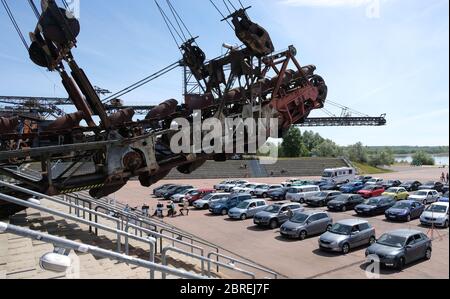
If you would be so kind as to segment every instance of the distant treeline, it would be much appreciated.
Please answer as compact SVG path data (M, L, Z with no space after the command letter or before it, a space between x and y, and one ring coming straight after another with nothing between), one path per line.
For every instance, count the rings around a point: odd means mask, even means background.
M434 155L441 154L449 154L449 146L368 146L367 149L370 153L380 152L378 151L383 150L387 150L391 151L394 155L404 155L413 154L420 151L420 152L424 152L428 154Z

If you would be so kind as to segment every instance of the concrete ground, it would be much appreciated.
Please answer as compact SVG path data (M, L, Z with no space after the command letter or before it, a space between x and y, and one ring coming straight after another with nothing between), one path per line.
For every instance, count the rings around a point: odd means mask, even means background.
M244 221L231 221L227 217L213 216L207 211L192 210L188 217L164 218L167 222L180 228L272 269L290 278L330 278L343 279L347 278L366 279L365 248L356 249L346 256L318 251L318 236L311 237L303 241L281 239L278 229L274 230L262 229L254 226L251 219ZM434 278L449 279L449 232L447 228L433 231L435 240L433 244L434 248L433 257L430 261L421 261L407 267L402 272L386 269L381 269L381 278ZM157 200L150 196L152 189L141 187L138 182L130 182L126 187L115 194L116 200L138 207L145 203L155 207ZM413 180L425 181L438 179L443 170L438 168L423 168L401 167L394 170L398 171L378 176L385 179ZM393 223L385 221L384 216L367 218L377 231L377 236L394 229L405 228L417 229L430 234L429 228L421 227L419 221L415 220L410 223ZM214 186L218 180L183 180L181 181L171 181L176 183L191 184L198 188ZM335 221L357 217L353 211L343 213L329 213ZM251 179L251 181L269 183L281 183L283 178L266 178L264 179ZM169 181L162 181L154 187L166 183L172 183Z

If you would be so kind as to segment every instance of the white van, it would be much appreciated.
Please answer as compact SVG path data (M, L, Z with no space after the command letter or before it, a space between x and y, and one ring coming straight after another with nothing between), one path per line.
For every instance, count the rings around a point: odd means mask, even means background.
M318 186L310 185L308 186L304 186L292 187L287 190L286 199L287 200L294 202L305 203L307 199L311 199L310 198L315 196L320 193L320 189Z
M356 171L354 168L346 167L341 167L343 168L339 168L325 169L321 180L330 183L336 183L338 184L343 183L347 183L354 180L356 176Z

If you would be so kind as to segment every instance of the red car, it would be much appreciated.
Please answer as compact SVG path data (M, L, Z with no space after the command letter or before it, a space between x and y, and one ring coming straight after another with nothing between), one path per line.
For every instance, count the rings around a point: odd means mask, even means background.
M363 190L358 191L358 194L365 198L369 198L381 196L385 191L384 187L380 186L367 186L362 189Z
M205 196L209 194L214 193L217 191L213 189L198 189L198 190L189 195L186 196L185 200L188 200L190 205L192 206L194 202L201 199Z

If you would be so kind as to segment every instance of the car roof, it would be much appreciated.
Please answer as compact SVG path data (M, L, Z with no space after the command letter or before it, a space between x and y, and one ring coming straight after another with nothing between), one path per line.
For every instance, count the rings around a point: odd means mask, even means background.
M324 211L318 210L309 210L305 211L297 212L297 214L302 214L310 216L312 215L319 214L328 214Z
M423 234L423 232L417 230L407 229L400 229L388 232L387 233L387 234L395 236L403 237L408 238L415 235L419 234Z
M430 189L420 189L422 190L418 190L418 192L436 192L434 191L438 192L436 190Z
M421 204L417 201L413 200L404 200L402 201L397 202L400 203L408 203L409 204L417 203Z
M444 206L449 207L449 203L447 202L435 202L437 203L433 203L432 205L437 206Z
M393 199L392 197L388 196L379 196L375 197L369 198L373 200L374 199L378 200L389 199Z
M345 225L352 226L362 224L368 223L368 221L360 219L345 219L347 220L343 220L336 222L343 225Z
M248 199L250 200L246 200L243 202L251 203L255 203L264 201L265 202L263 199Z

